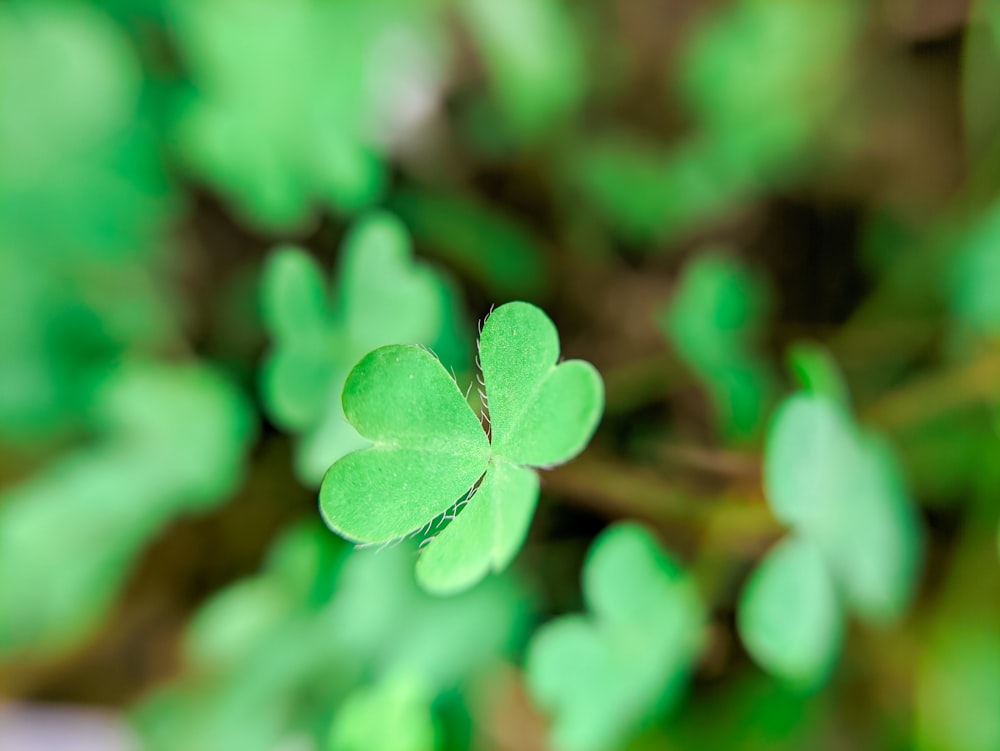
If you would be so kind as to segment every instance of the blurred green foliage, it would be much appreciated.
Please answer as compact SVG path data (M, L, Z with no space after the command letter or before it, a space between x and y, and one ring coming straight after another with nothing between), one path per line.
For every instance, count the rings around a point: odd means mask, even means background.
M720 256L705 253L699 256L685 271L668 309L664 311L661 320L664 330L682 358L692 367L709 391L725 431L734 438L750 437L762 426L773 388L773 376L755 351L766 314L767 304L766 289L746 270Z
M317 0L271 3L248 0L213 0L207 3L178 0L170 3L172 25L191 75L194 91L178 100L178 154L194 173L221 191L245 220L266 230L282 231L304 224L323 206L350 213L374 203L386 189L386 169L383 154L419 108L427 106L418 98L433 97L445 62L438 32L436 4L386 0L327 3Z
M25 481L0 493L0 613L0 653L43 652L61 649L86 635L106 615L142 547L176 515L205 510L228 498L243 477L246 448L254 436L254 417L244 397L226 380L202 366L163 366L137 362L127 364L107 379L94 404L92 420L100 435L93 443L62 456Z
M621 0L0 0L0 700L111 703L130 716L146 749L597 751L866 748L974 751L1000 749L1000 412L1000 90L1000 1L719 0L708 3ZM408 449L359 470L378 438L427 417ZM381 549L354 551L318 520Z
M417 343L429 346L449 365L462 368L467 346L460 331L461 310L452 283L429 267L414 263L405 229L390 215L376 214L364 218L347 239L332 301L319 268L303 251L289 247L274 251L263 273L261 299L264 322L276 344L261 369L261 394L274 421L283 428L303 435L297 449L296 473L307 484L317 486L332 462L367 443L345 419L340 398L349 369L367 352L379 346L395 343Z
M332 751L362 748L358 741L383 739L387 748L401 748L434 737L433 700L454 704L453 690L509 653L527 623L522 597L513 581L494 580L460 597L438 600L419 591L412 578L408 548L350 553L314 523L291 529L275 544L260 575L234 584L216 596L195 618L187 635L185 654L186 678L164 689L138 709L137 724L150 749L215 748L269 749L302 738Z
M702 605L690 580L672 560L666 556L648 532L638 525L621 525L607 529L593 543L583 567L583 591L591 616L567 615L541 628L533 639L527 659L528 685L541 706L553 714L553 746L569 751L587 751L616 747L656 712L673 706L680 698L700 644L703 615Z

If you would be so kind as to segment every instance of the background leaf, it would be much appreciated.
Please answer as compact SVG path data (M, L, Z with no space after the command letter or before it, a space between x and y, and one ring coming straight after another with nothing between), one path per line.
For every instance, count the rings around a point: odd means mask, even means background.
M843 636L843 616L837 594L821 552L812 542L791 536L771 550L751 576L741 597L738 623L741 637L751 655L769 671L801 687L816 688L827 679L838 657Z
M647 720L653 711L678 700L701 642L702 606L692 585L643 528L630 523L608 528L595 542L588 554L583 573L584 592L593 617L565 616L543 627L532 640L527 658L528 684L537 701L552 716L551 739L556 747L570 751L615 748Z

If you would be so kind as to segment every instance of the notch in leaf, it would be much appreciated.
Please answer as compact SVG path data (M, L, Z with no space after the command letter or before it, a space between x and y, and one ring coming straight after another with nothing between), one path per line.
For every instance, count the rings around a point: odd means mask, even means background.
M320 508L328 525L344 537L362 543L383 543L432 527L440 517L451 522L427 544L417 564L417 578L427 590L446 595L469 588L490 572L505 569L524 542L537 501L540 486L534 469L562 464L584 450L603 412L603 384L595 367L579 359L559 363L559 338L554 324L538 307L516 301L497 308L484 323L478 349L490 430L489 438L456 383L434 355L419 346L391 345L371 351L350 372L342 392L345 417L373 445L339 459L327 472L320 493Z

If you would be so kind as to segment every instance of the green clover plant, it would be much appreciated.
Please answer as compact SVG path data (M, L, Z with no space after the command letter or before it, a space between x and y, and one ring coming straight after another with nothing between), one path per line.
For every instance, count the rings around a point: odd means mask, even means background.
M707 390L724 429L733 438L749 438L762 425L773 389L772 376L767 365L756 351L757 339L767 316L768 302L767 289L749 269L715 251L697 256L685 269L678 288L669 305L659 316L660 325L679 355L696 374Z
M500 576L460 596L444 599L428 595L415 585L409 546L402 545L383 551L350 551L318 524L298 524L282 533L267 556L262 572L234 583L212 597L196 614L184 637L184 671L178 680L160 689L138 707L134 719L145 747L151 751L218 748L265 751L308 738L310 747L342 751L354 748L412 748L403 742L412 733L421 751L436 748L432 702L462 691L466 681L485 675L499 662L509 660L530 622L526 599L512 579ZM370 743L358 746L366 733Z
M0 236L0 295L5 310L0 319L0 440L38 447L86 429L84 414L95 401L111 366L129 351L156 352L174 333L167 283L170 260L161 253L163 229L172 212L172 203L143 94L144 78L137 55L116 23L90 3L42 3L0 5Z
M586 57L580 35L568 6L557 0L509 0L499 3L488 0L461 0L458 7L478 48L489 76L498 109L515 135L527 141L542 135L571 116L583 100L587 88ZM494 117L492 129L498 128Z
M913 597L921 566L923 542L918 521L896 462L880 438L856 425L840 399L825 393L800 393L789 398L775 413L765 452L765 488L769 504L776 517L794 530L794 535L778 544L752 574L743 593L738 614L738 629L751 655L771 673L801 687L815 688L827 679L839 653L844 621L850 612L871 625L885 626L899 619Z
M297 248L285 247L274 251L265 268L261 290L263 317L275 343L261 370L261 392L270 417L283 429L299 434L295 458L297 475L307 485L318 485L330 464L349 452L367 445L345 418L341 404L341 393L349 368L374 347L392 343L414 342L431 346L448 363L460 361L466 346L457 328L457 295L447 279L429 266L414 261L406 228L392 215L375 212L361 219L346 238L331 301L321 270L309 256Z
M705 610L691 581L644 527L627 522L605 530L592 545L583 568L583 590L591 615L565 615L539 630L530 644L527 659L528 685L535 698L552 717L551 736L554 747L563 751L597 751L621 747L622 742L656 712L667 710L680 698L701 643Z
M0 653L38 654L72 647L92 632L110 609L140 551L165 525L178 516L210 509L225 501L243 479L247 449L256 434L255 416L241 392L227 379L203 365L164 365L137 361L124 364L100 389L91 420L100 433L99 440L59 457L32 476L0 494Z
M197 88L178 109L175 137L185 166L220 192L246 223L268 230L293 230L312 220L322 207L350 214L376 203L386 188L387 178L386 158L392 144L426 114L426 108L405 108L415 94L433 101L442 79L448 52L440 32L439 3L413 3L402 0L372 3L365 0L284 2L171 0L167 5L179 50Z
M579 359L559 363L559 339L555 326L543 312L529 303L515 302L498 307L484 322L479 343L482 395L490 428L488 436L457 384L434 355L422 347L394 345L378 348L359 361L346 380L342 402L347 420L374 445L341 458L327 472L320 491L321 510L328 526L346 538L361 543L384 543L431 527L439 517L454 517L425 547L417 563L417 578L429 592L452 593L469 588L489 572L504 570L524 542L537 501L540 482L534 469L565 463L583 450L596 427L603 409L603 383L595 367Z

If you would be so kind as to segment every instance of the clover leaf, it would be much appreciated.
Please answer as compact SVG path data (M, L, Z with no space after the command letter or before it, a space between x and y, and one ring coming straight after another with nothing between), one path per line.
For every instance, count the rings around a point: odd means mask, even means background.
M551 716L553 746L564 751L597 751L617 747L654 712L666 709L678 699L700 646L704 610L692 583L643 527L628 522L606 529L591 546L583 571L584 594L592 615L567 615L543 627L529 645L526 674L532 695Z
M762 425L773 388L771 372L755 349L768 307L768 290L749 268L715 250L698 255L685 269L677 290L670 304L659 316L659 324L680 357L692 370L704 385L727 434L734 438L749 438Z
M417 578L428 591L450 594L470 587L489 572L505 569L524 541L539 494L538 478L532 470L566 462L582 451L596 427L603 408L603 384L595 367L578 359L559 363L559 339L555 326L543 312L529 303L513 302L496 309L484 322L479 347L484 399L491 428L489 437L452 377L431 352L413 345L388 345L366 355L351 372L342 391L345 418L374 445L343 457L329 468L320 491L320 507L328 525L344 537L362 543L380 543L400 538L428 526L454 508L457 515L426 547L417 564Z
M412 569L413 546L402 544L386 550L347 551L326 529L308 523L285 530L275 542L260 572L228 586L201 608L186 632L183 673L143 701L132 716L145 750L164 751L179 749L233 749L261 751L278 748L288 737L309 741L314 749L434 749L436 736L425 723L432 723L439 699L450 700L463 685L487 676L499 660L510 660L530 623L525 593L509 577L498 577L459 597L441 598L428 595L415 585ZM367 732L369 743L359 746L359 736ZM376 728L378 716L386 727Z
M433 97L441 84L446 53L436 3L380 2L367 1L264 3L248 0L222 0L206 3L189 0L170 0L166 5L178 51L195 88L176 111L174 138L182 165L217 190L246 224L270 231L298 230L314 221L321 208L351 214L377 202L387 186L387 143L403 135L421 119L419 114L402 109L403 93ZM379 80L379 86L368 85L372 76Z
M341 394L348 371L365 353L380 345L410 342L430 345L448 361L464 350L461 334L453 332L458 302L448 280L431 267L413 260L409 237L400 221L388 213L372 213L359 221L346 239L332 299L319 266L302 251L288 246L274 252L264 270L261 294L262 314L275 342L261 370L261 392L271 418L282 428L301 435L296 447L296 470L301 481L317 486L330 463L367 443L345 419L341 405Z
M839 654L843 630L843 615L829 571L817 546L807 539L791 536L779 543L765 558L749 578L738 614L738 624L740 635L752 655L774 673L803 688L818 686L827 678ZM794 603L794 617L790 617L789 604Z
M895 460L879 437L856 426L838 395L827 394L830 376L815 381L822 392L795 394L777 410L767 440L764 468L765 491L774 515L794 530L795 537L781 543L761 564L744 589L740 605L740 633L751 655L767 670L795 684L816 686L827 677L839 650L843 620L849 612L878 627L898 620L913 597L921 566L923 542L918 521Z
M135 360L124 363L99 389L91 420L99 436L93 442L63 454L24 481L0 491L0 654L37 654L71 648L92 633L109 611L142 549L174 518L214 507L227 500L244 476L247 450L255 435L255 417L245 397L229 380L203 365L167 365Z
M565 4L548 0L509 0L499 3L488 0L463 0L458 6L476 43L490 78L499 107L515 134L527 140L544 134L574 111L584 97L588 80L582 43L571 14Z

